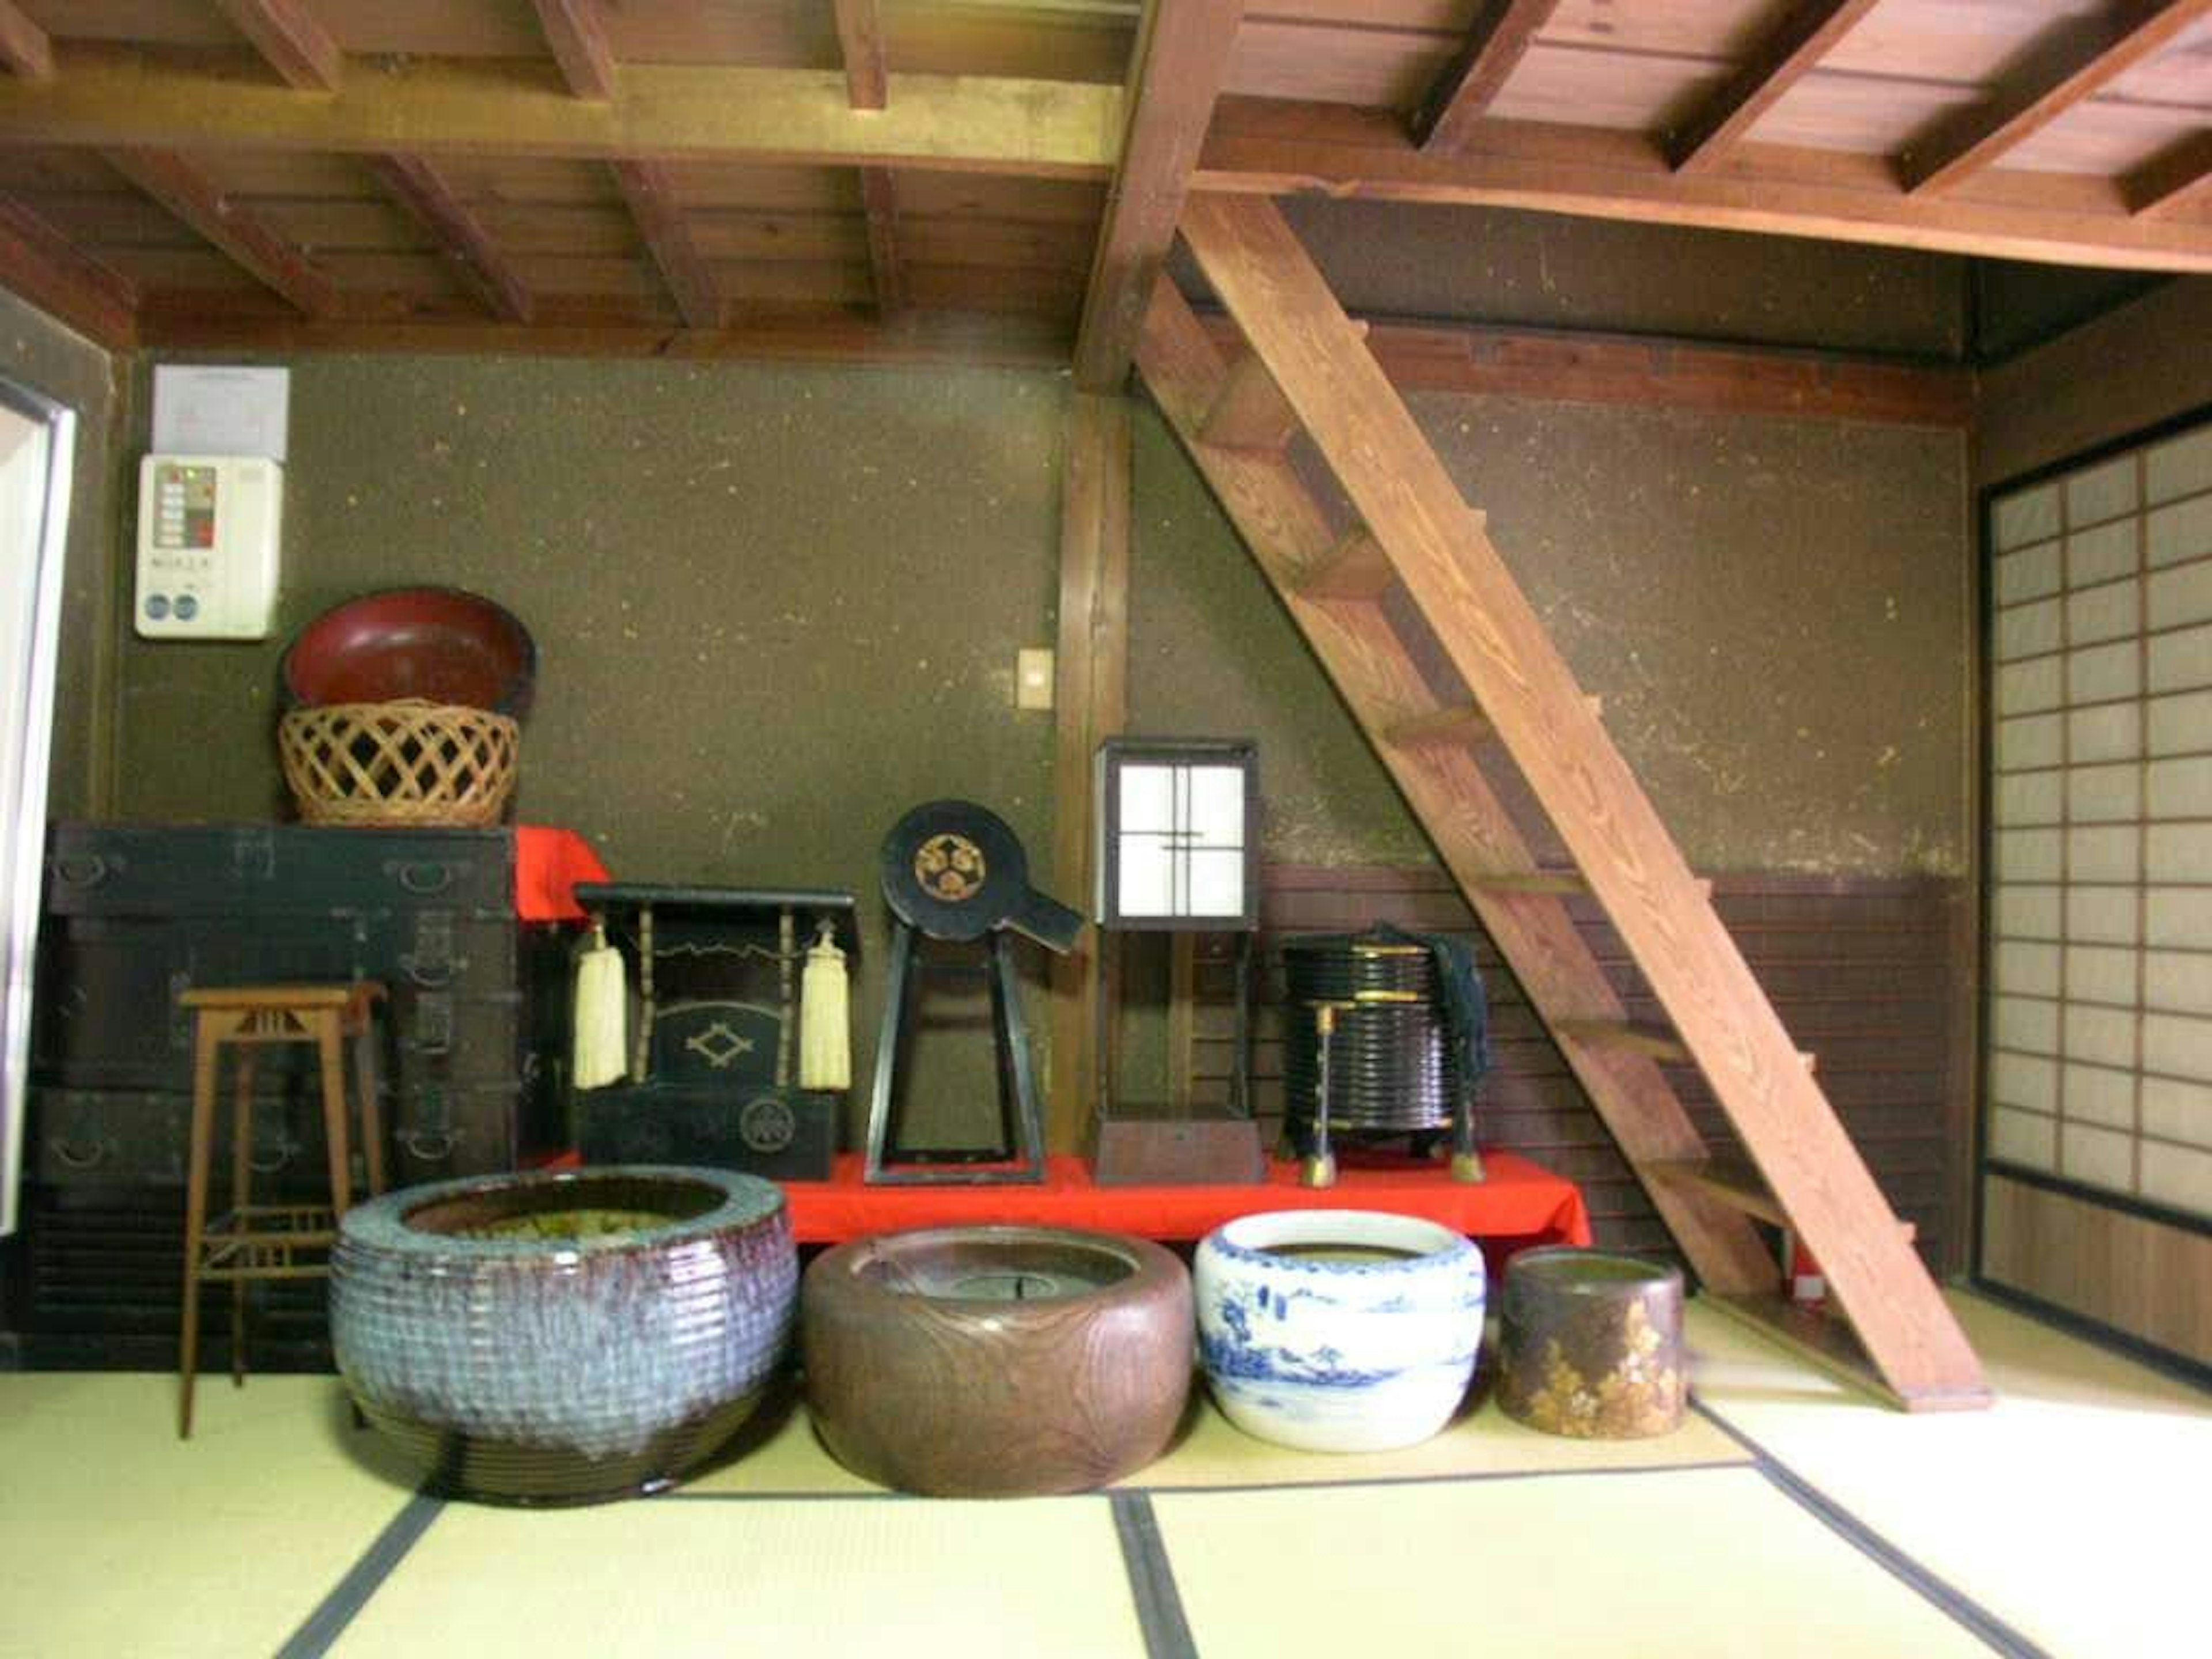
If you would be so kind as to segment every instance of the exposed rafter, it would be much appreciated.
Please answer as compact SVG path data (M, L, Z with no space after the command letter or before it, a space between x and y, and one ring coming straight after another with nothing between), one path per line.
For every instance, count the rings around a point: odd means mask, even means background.
M1228 68L1230 53L1243 11L1243 0L1152 0L1133 56L1127 132L1088 281L1074 367L1078 387L1089 392L1118 391L1127 379L1152 285L1166 256Z
M181 220L250 275L308 316L330 309L335 291L328 276L258 217L233 204L193 162L171 150L118 147L103 151L104 158L133 184Z
M134 313L140 298L135 286L119 274L76 248L40 214L12 198L0 194L0 284L112 349L128 350L137 343Z
M877 0L834 0L835 15L851 105L857 109L880 110L888 105L888 71Z
M711 160L896 165L1083 179L1104 176L1118 154L1122 94L1117 87L981 76L894 75L886 111L853 111L842 72L632 63L624 65L612 98L596 102L551 90L529 64L495 59L408 61L376 75L351 76L337 93L313 94L246 82L197 63L87 47L61 54L62 73L35 89L0 83L0 143L76 145L622 159Z
M1500 121L1486 123L1474 150L1447 157L1415 149L1389 112L1258 100L1224 99L1206 140L1194 186L1198 191L1289 195L1310 191L1369 199L1515 207L1587 216L1779 234L2100 267L2212 273L2212 224L2130 217L2108 181L2052 174L2007 173L1934 200L1904 192L1885 158L1746 144L1723 174L1676 173L1653 141L1636 134Z
M1998 161L2003 155L2121 76L2148 60L2197 21L2212 15L2212 0L2128 0L2102 15L2058 26L2039 39L2003 73L1992 95L1939 126L1911 146L1902 163L1905 179L1912 190L1928 194L1953 189Z
M580 98L605 101L615 95L616 64L598 12L599 0L533 0L541 27L571 93Z
M342 81L343 52L334 40L299 0L218 0L223 14L289 85L296 88L326 91L335 89Z
M54 71L51 43L45 31L29 18L10 0L0 0L0 64L16 76L38 82L49 79Z
M721 307L709 266L694 244L682 218L666 169L653 161L627 161L612 163L611 170L652 258L686 324L695 329L713 329L721 322Z
M477 219L459 199L434 167L418 156L392 155L370 159L368 167L380 183L435 239L441 252L463 282L495 316L512 322L529 323L534 312L532 297Z
M1675 167L1687 170L1717 165L1775 103L1822 59L1881 0L1788 0L1772 30L1755 45L1729 82L1685 123L1669 148Z
M2137 214L2154 218L2183 213L2212 203L2212 131L2205 131L2155 158L2126 179L2124 185L2129 202Z
M1558 5L1559 0L1484 0L1459 52L1425 97L1411 122L1415 140L1425 149L1448 154L1465 148L1476 126Z

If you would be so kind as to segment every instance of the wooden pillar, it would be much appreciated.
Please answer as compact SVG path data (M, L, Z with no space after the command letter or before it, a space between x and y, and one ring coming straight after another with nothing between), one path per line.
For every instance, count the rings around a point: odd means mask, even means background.
M1065 450L1057 648L1054 856L1054 893L1087 912L1091 901L1094 758L1099 741L1122 730L1126 715L1131 493L1131 430L1128 403L1122 396L1078 393L1071 398ZM1096 929L1086 932L1077 953L1054 961L1046 1121L1048 1146L1055 1152L1078 1151L1085 1146L1097 1095L1098 1058L1095 1015L1102 939Z

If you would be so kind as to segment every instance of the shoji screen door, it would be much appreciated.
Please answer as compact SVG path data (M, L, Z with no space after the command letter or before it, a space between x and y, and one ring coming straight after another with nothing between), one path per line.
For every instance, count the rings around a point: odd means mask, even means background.
M1990 500L1990 872L1984 1156L1991 1165L2200 1217L2212 1217L2212 422L2002 491Z

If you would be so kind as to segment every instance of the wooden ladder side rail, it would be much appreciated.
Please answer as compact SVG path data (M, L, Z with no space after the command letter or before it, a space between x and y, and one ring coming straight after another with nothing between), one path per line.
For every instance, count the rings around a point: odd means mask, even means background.
M1760 988L1542 625L1420 430L1271 200L1213 195L1188 202L1181 228L1205 276L1292 408L1561 836L1778 1200L1823 1264L1832 1291L1890 1389L1916 1408L1982 1404L1989 1398L1978 1358L1922 1261L1900 1237L1890 1208Z
M1310 490L1283 456L1201 444L1197 435L1226 371L1218 351L1172 283L1159 283L1139 341L1138 367L1156 400L1185 444L1371 741L1425 703L1429 693L1376 605L1326 604L1302 596L1295 574L1335 540ZM1534 857L1469 753L1439 746L1376 744L1378 752L1425 823L1454 877L1535 866ZM1536 1007L1553 1016L1622 1023L1626 1013L1599 963L1558 896L1475 890L1468 901ZM1577 1043L1562 1051L1633 1164L1668 1164L1705 1157L1705 1143L1656 1062L1645 1054ZM1709 1194L1680 1183L1649 1183L1654 1204L1708 1286L1747 1296L1775 1285L1780 1267L1747 1218Z

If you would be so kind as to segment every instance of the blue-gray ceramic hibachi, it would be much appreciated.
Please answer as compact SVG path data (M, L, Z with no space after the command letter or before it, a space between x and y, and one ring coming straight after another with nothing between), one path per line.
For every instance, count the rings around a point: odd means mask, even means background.
M1465 1395L1481 1337L1486 1285L1482 1253L1468 1239L1439 1224L1401 1215L1359 1210L1304 1210L1252 1215L1227 1223L1201 1242L1193 1267L1202 1357L1213 1395L1232 1423L1258 1437L1305 1449L1363 1452L1407 1446L1431 1437L1449 1421Z
M792 1342L797 1276L796 1252L782 1192L761 1178L705 1168L614 1166L585 1170L462 1179L391 1194L348 1211L332 1256L331 1319L338 1367L363 1414L422 1464L441 1491L513 1502L582 1502L661 1489L714 1453L750 1413Z

